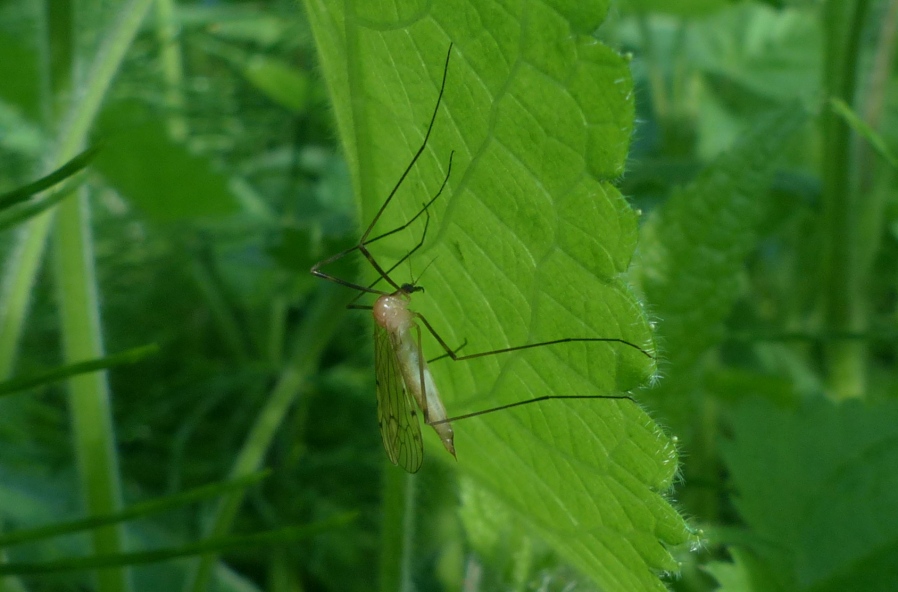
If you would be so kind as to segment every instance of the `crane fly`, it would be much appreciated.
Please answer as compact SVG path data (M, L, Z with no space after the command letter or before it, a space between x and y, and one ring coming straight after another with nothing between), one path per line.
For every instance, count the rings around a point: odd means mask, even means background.
M311 269L312 275L359 291L347 308L370 310L375 321L374 334L376 386L379 425L384 447L391 462L411 473L417 472L423 461L423 442L417 409L421 410L425 423L435 430L446 450L455 457L454 437L451 422L542 401L561 399L601 399L634 400L628 395L548 395L449 418L421 348L421 325L432 335L446 353L442 355L456 362L539 347L578 342L598 342L615 343L632 348L654 361L654 356L637 345L620 338L565 338L465 355L457 355L460 348L452 349L441 337L425 317L409 308L411 296L425 289L415 283L398 284L389 274L407 260L424 244L430 220L429 207L441 196L449 180L454 152L450 153L446 174L439 189L414 216L400 226L372 238L373 230L402 184L425 150L436 120L445 89L452 49L451 44L446 58L437 100L421 145L362 235L357 244L315 264ZM385 270L368 249L372 243L405 230L424 215L424 227L418 243L392 266ZM358 250L380 277L372 283L364 286L325 273L321 268ZM354 304L363 294L373 294L378 297L372 306ZM393 289L385 291L374 287L383 280Z

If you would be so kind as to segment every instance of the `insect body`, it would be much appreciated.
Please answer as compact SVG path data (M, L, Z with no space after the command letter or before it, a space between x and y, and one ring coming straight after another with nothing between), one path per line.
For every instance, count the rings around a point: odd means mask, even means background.
M420 329L415 322L417 314L408 309L410 294L423 289L410 284L404 284L394 293L380 296L372 308L375 324L375 362L377 377L378 420L385 449L391 461L410 472L417 472L423 459L423 447L416 411L409 397L413 397L424 416L424 422L434 428L448 452L455 456L452 428L434 382L426 361L422 355Z

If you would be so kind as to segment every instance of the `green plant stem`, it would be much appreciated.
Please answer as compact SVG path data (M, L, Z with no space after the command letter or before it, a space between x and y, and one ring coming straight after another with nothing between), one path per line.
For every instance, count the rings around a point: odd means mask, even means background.
M380 549L380 591L385 592L399 591L404 592L412 590L411 565L414 534L415 498L415 477L395 467L385 459L383 465L381 542Z
M59 207L55 222L55 274L61 323L64 359L70 364L102 356L104 351L102 337L90 227L89 207L86 192L77 198L64 201ZM87 511L91 515L113 512L121 508L121 494L109 390L105 370L69 378L69 411L70 411L75 450ZM122 552L124 534L121 525L106 525L93 530L94 553L113 554ZM98 571L98 589L106 591L126 590L130 588L127 571L119 567Z
M178 37L178 30L175 20L173 0L156 0L156 32L160 50L160 66L165 95L165 103L168 110L166 117L167 126L170 137L177 142L186 140L189 132L187 122L184 116L186 102L182 90L184 83L183 65Z
M869 85L869 92L861 114L865 122L874 130L878 130L882 119L888 93L888 82L896 59L895 50L898 39L898 0L889 0L883 10L882 20L878 32L877 44L872 62ZM864 145L858 160L862 165L872 164L871 147Z
M79 200L64 201L59 205L55 231L56 259L56 279L62 326L64 359L68 364L103 356L103 349L90 226L89 202L84 194ZM105 371L71 378L69 382L69 401L75 450L86 506L90 514L115 512L122 507L120 480L108 386ZM80 89L80 101L71 107L61 129L55 161L57 166L75 156L83 146L112 81L149 8L151 0L131 0L122 6L121 11L104 36L83 86L76 81L76 87ZM93 552L99 554L116 554L124 551L124 534L121 525L109 525L93 530ZM128 568L116 567L97 572L97 589L101 592L117 592L131 589Z
M860 289L858 241L858 202L851 187L850 164L850 130L847 124L830 110L826 110L823 116L824 153L823 166L824 189L823 194L824 256L823 292L825 304L826 330L838 332L849 332L862 330L864 310ZM841 0L829 0L823 10L826 38L824 75L827 95L854 105L861 35L869 2L865 0L846 3ZM837 341L827 346L829 395L837 399L860 397L865 391L864 344Z
M887 210L892 200L898 168L898 158L881 138L883 117L889 90L889 82L896 58L896 45L898 41L898 0L890 0L881 7L881 17L869 74L865 86L867 90L862 109L856 112L867 129L866 133L853 126L854 131L862 136L855 151L854 166L857 172L859 193L867 198L860 208L860 240L861 259L859 266L863 284L868 284L875 260L882 247L883 238L889 234L886 230L890 220Z
M344 315L346 298L344 289L338 285L326 284L321 287L313 303L309 306L305 321L299 329L291 358L282 372L265 405L259 413L231 469L229 479L235 479L258 471L271 444L289 409L318 367L321 354ZM229 532L245 495L241 492L223 498L216 507L205 536L214 537L223 536ZM187 583L186 589L201 592L207 588L217 555L205 555L200 559Z
M26 314L27 307L39 264L42 258L48 227L52 214L47 212L32 221L28 228L28 232L17 237L16 244L11 252L3 278L2 301L0 301L0 379L8 379L11 375L15 363L18 344Z

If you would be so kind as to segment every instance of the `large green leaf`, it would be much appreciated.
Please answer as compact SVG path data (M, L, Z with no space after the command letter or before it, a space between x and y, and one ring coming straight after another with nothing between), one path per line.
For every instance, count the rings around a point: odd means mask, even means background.
M615 337L654 349L649 324L623 278L636 244L636 216L611 182L621 174L633 123L632 87L626 60L588 36L602 22L605 5L589 9L560 2L517 2L502 6L471 2L336 5L310 0L307 4L341 136L360 200L362 228L368 225L422 141L436 99L447 49L454 42L445 97L429 144L371 236L388 231L412 217L443 182L451 152L456 152L447 193L431 208L432 222L424 247L392 274L400 284L420 274L425 291L412 302L451 346L466 342L464 354L566 337ZM517 522L548 541L559 554L609 590L664 589L656 574L677 567L664 545L681 543L687 538L684 522L663 496L678 469L676 448L645 412L629 401L592 400L536 404L455 423L458 468L501 502ZM610 343L555 346L455 363L445 359L432 368L451 416L544 395L618 394L644 384L655 373L655 362L632 347ZM423 223L370 247L377 258L388 267L420 240ZM429 432L429 461L453 462ZM425 335L424 348L428 358L442 353L435 341Z

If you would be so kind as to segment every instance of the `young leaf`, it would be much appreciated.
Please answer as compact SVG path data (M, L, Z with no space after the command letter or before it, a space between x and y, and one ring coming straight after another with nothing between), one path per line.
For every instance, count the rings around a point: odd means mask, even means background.
M374 235L393 229L412 217L435 192L445 177L450 153L455 152L448 192L431 207L432 219L425 246L393 275L401 283L418 277L427 291L413 299L412 308L424 314L450 345L466 343L464 354L566 337L616 337L653 350L649 325L623 279L636 243L636 216L611 182L622 172L633 121L632 87L626 61L588 36L604 17L603 10L541 5L482 14L475 3L430 7L422 13L410 4L391 11L369 3L349 6L349 15L308 1L307 6L361 208L362 228L366 227L422 141L437 95L447 49L454 42L445 97L428 146L374 231ZM664 589L656 574L676 567L664 545L682 543L687 536L683 521L659 493L669 488L678 464L675 446L633 402L598 400L545 402L456 423L457 466L504 504L516 520L549 542L558 554L608 589ZM578 344L530 350L464 362L440 361L431 366L451 416L544 395L619 394L644 384L655 371L654 360L624 344ZM387 267L420 240L423 224L372 245L375 256ZM429 447L427 462L454 462L437 447ZM423 345L426 358L443 353L426 334Z

